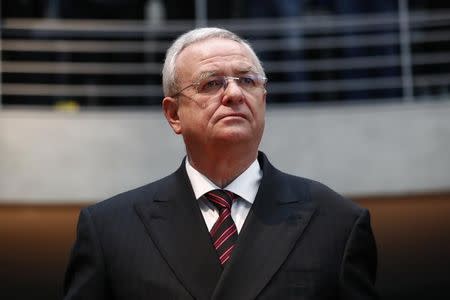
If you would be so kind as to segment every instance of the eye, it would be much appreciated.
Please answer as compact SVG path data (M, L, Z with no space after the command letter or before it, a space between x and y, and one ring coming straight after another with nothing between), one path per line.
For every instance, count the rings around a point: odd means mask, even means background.
M239 77L239 83L243 86L245 86L252 87L256 85L256 80L254 76L250 75L246 75Z
M219 90L223 85L224 79L220 77L212 77L204 80L199 84L198 88L198 92L203 93L213 92Z

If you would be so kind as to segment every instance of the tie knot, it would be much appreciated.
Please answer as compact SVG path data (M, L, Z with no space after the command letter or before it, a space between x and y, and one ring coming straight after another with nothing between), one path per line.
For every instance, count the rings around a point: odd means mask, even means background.
M237 197L235 194L229 191L220 189L216 189L209 192L205 194L206 198L216 206L219 210L220 211L223 209L231 209L231 206L233 202Z

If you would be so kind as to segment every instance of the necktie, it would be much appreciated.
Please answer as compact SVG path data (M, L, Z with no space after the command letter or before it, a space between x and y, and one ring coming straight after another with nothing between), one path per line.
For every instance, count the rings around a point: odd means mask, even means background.
M231 206L234 200L236 200L237 196L231 192L219 189L208 192L205 195L207 199L219 209L219 218L213 226L210 232L214 247L216 250L221 264L224 266L230 258L238 237L237 228L231 216Z

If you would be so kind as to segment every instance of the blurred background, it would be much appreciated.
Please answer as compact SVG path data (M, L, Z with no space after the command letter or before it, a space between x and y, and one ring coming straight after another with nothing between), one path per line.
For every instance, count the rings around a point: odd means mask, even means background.
M179 34L198 26L219 26L233 31L250 41L263 63L269 79L266 129L261 148L276 166L288 172L321 181L370 210L379 253L378 288L382 299L450 299L450 118L450 2L443 0L387 0L369 1L347 0L250 0L246 1L188 0L1 0L0 169L0 299L60 299L65 268L74 237L79 208L167 175L178 167L184 155L182 140L171 132L161 113L161 69L165 50Z

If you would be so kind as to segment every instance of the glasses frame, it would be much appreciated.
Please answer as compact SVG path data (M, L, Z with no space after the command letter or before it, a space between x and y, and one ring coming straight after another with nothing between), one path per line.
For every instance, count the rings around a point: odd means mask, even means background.
M213 77L222 77L226 80L225 81L224 85L217 90L221 90L225 91L228 86L230 80L238 81L239 80L245 77L245 75L239 76L235 76L215 75L211 75L206 78ZM198 86L200 85L203 80L204 79L200 79L196 81L187 86L186 86L179 91L170 97L175 98L182 94L183 92L189 88L193 87L197 87L196 90L196 95L201 94L198 90ZM263 82L262 86L260 87L265 87L267 83L268 79L268 78L260 74L251 74L254 75L259 80Z

